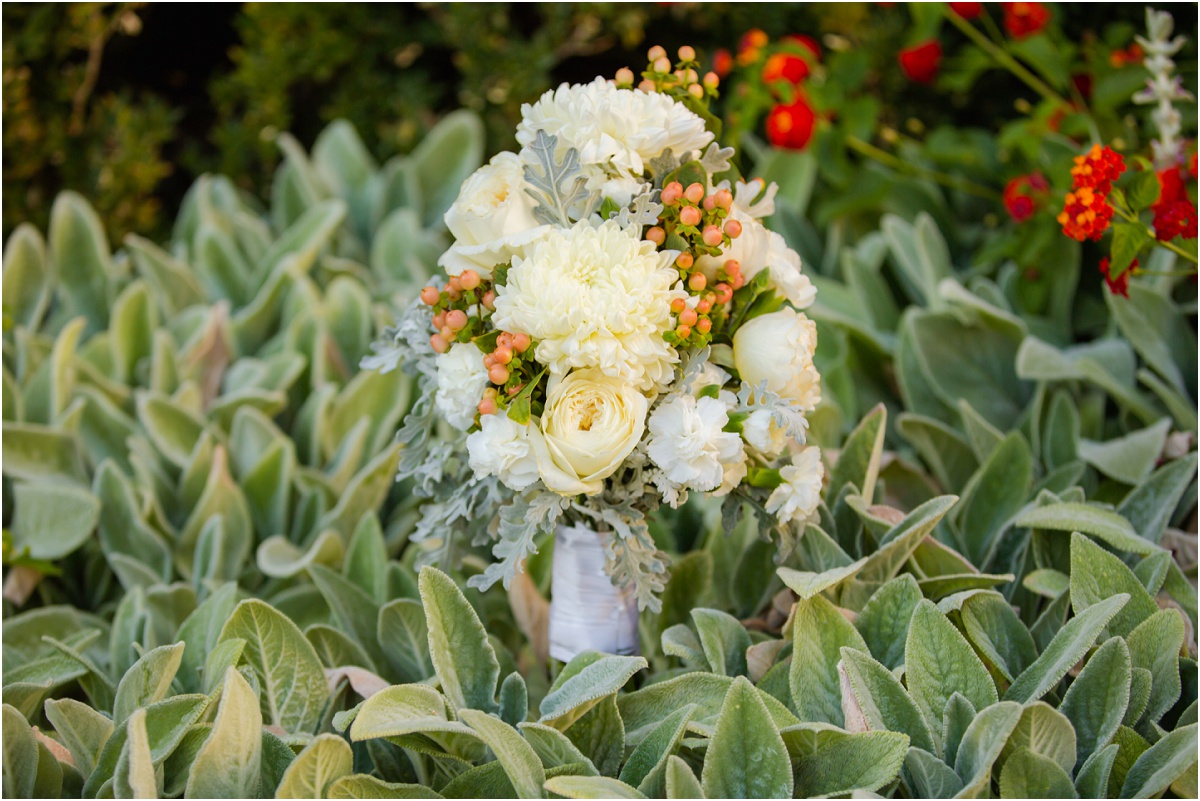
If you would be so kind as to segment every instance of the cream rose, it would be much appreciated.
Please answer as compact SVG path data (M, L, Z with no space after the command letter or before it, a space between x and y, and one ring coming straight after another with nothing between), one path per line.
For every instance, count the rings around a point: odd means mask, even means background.
M638 443L644 432L649 400L629 383L606 376L598 368L573 371L549 387L539 430L532 428L531 433L542 481L550 489L562 495L597 494L602 490L604 479L613 474Z
M806 411L815 408L820 401L820 377L813 363L817 339L816 324L803 314L786 307L778 311L757 317L742 325L733 336L734 361L742 381L752 386L757 386L766 380L767 389L780 395Z
M487 279L495 266L509 261L548 232L551 226L539 224L533 213L536 203L525 191L522 162L518 156L510 152L501 152L468 178L464 183L456 200L443 218L456 243L438 261L448 275L455 276L470 268Z

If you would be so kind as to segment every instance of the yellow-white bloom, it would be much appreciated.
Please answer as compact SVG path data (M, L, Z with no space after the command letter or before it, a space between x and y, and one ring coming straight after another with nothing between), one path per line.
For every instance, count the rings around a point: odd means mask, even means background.
M775 515L782 524L797 520L802 524L816 519L824 475L824 466L820 458L820 450L814 446L807 446L793 457L793 463L780 469L783 482L770 494L765 508L768 513Z
M748 445L768 459L772 459L779 455L787 445L788 437L786 428L776 425L772 411L765 409L757 409L749 414L742 427L742 435Z
M611 221L597 228L583 222L569 229L555 229L533 247L527 258L514 258L505 286L497 287L493 324L501 330L526 333L538 342L535 359L550 368L552 376L563 377L572 369L594 368L647 392L670 382L678 355L661 335L674 326L669 305L675 297L687 297L671 264L676 252L662 251Z
M645 429L645 420L649 402L643 394L626 382L606 376L596 369L574 371L561 380L552 380L538 430L530 428L542 481L549 489L562 495L597 494L603 489L603 480L614 473L639 442Z
M522 122L518 125L516 138L523 147L528 147L534 140L539 129L558 137L558 155L573 147L577 150L586 175L591 178L600 173L615 175L643 175L646 163L669 149L677 156L706 147L714 137L700 117L680 103L663 94L632 89L619 89L601 77L589 84L573 85L564 84L545 93L535 104L522 105Z
M812 410L820 401L820 377L813 363L817 341L816 324L803 314L786 307L781 310L754 318L740 327L733 337L734 361L743 382L756 387L765 380L767 388L806 411Z
M518 156L508 151L498 154L465 181L455 202L443 218L455 242L438 261L448 275L455 276L470 268L486 279L495 266L509 261L546 233L551 226L539 224L533 214L536 202L526 193L522 162Z

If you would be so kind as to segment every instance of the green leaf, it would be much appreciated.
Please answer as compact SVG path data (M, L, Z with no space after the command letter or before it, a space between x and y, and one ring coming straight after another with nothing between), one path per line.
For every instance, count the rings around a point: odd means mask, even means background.
M954 767L965 788L961 795L970 797L976 795L980 788L986 789L995 762L1020 719L1023 711L1021 705L1007 700L981 709L966 731L960 744Z
M1112 226L1113 231L1112 244L1112 253L1109 271L1109 280L1114 280L1127 271L1142 249L1153 241L1146 227L1140 223L1124 222L1115 222Z
M871 654L890 670L904 664L904 649L913 610L923 597L917 582L911 574L904 573L882 585L870 598L854 623L870 650Z
M451 578L435 568L425 566L420 572L419 585L429 633L429 655L446 696L455 709L467 708L488 711L496 709L494 698L500 671L499 664L486 632L474 610Z
M944 240L933 219L928 214L920 213L914 225L895 215L884 215L881 224L881 230L891 250L893 259L910 294L917 303L929 304L938 296L937 287L941 280L952 275L950 256Z
M589 758L576 747L567 736L554 727L539 723L529 722L520 722L517 727L536 752L547 770L565 765L582 764L588 767L592 775L599 775Z
M587 664L553 689L543 700L540 707L541 715L540 722L556 721L556 727L565 729L565 724L578 718L604 697L615 694L641 669L649 666L643 657L605 655Z
M1125 636L1143 621L1158 611L1158 606L1133 572L1121 560L1081 534L1073 533L1071 537L1071 550L1070 595L1072 607L1077 614L1116 593L1127 593L1131 598L1107 625L1113 635Z
M413 733L446 732L476 736L465 724L448 719L445 701L437 691L423 685L409 684L393 686L375 693L361 705L350 727L350 736L353 741L357 741L386 737L396 737Z
M792 797L793 777L787 749L761 697L745 677L737 677L733 682L724 700L714 733L705 756L701 782L705 796L715 798L788 798Z
M1133 210L1138 211L1146 209L1158 201L1161 188L1157 173L1153 170L1143 170L1133 175L1125 189L1126 197Z
M377 641L378 606L367 593L336 572L317 563L309 567L309 574L325 599L341 628L356 641L378 666L387 661Z
M711 609L693 609L691 613L701 645L711 671L720 675L734 676L747 674L746 650L751 646L749 634L737 619L726 613Z
M444 797L430 788L420 784L388 783L370 775L356 774L342 777L331 784L326 797L330 799L440 799Z
M171 697L145 708L145 721L153 765L160 765L180 746L189 730L209 708L210 698L202 695L185 695ZM96 761L96 767L86 781L83 792L85 797L94 797L101 786L111 779L116 769L128 735L127 724L118 725L105 743Z
M1014 431L1007 436L991 453L964 490L962 504L957 515L963 554L981 568L991 564L992 558L1000 543L1000 536L1010 521L1026 502L1033 478L1033 456L1024 438L1019 432Z
M272 725L276 725L291 733L314 731L330 695L323 668L315 651L296 624L265 602L255 599L240 602L220 633L219 642L239 638L246 641L244 659L253 669L259 681L263 717Z
M1075 778L1075 787L1080 798L1102 798L1107 797L1109 779L1115 758L1120 747L1114 743L1108 745L1092 754L1082 765Z
M1157 546L1139 537L1127 520L1116 513L1082 503L1066 502L1033 508L1019 515L1014 522L1014 526L1065 532L1081 532L1107 543L1117 549L1143 555L1149 555L1159 550Z
M1197 762L1197 724L1192 724L1169 733L1139 756L1126 775L1121 798L1152 798L1161 794Z
M1077 752L1075 764L1083 763L1107 744L1121 723L1130 699L1131 663L1128 647L1123 639L1115 637L1107 641L1091 655L1083 669L1068 688L1059 709L1071 722L1077 737Z
M116 797L125 798L158 798L158 793L156 777L146 724L146 711L139 708L129 716L127 727L127 738L116 767L113 778L113 792Z
M192 612L179 628L175 638L186 644L177 676L183 688L190 693L201 689L201 675L207 655L214 649L220 637L222 626L231 616L237 603L238 589L236 583L230 582L213 591L211 595Z
M136 662L122 678L117 688L113 711L114 721L119 724L127 718L136 710L161 700L166 696L182 661L185 644L180 642L173 645L166 645L150 650Z
M2 706L3 754L2 766L3 774L3 793L5 798L33 798L37 779L37 766L39 759L39 751L38 744L29 725L20 712L7 703Z
M446 115L424 138L410 157L415 166L420 195L425 201L422 216L426 227L440 224L445 212L453 203L463 182L481 163L484 150L484 128L479 116L469 111L461 110Z
M866 504L871 504L879 470L886 430L887 411L883 404L879 404L865 416L847 439L830 473L830 478L826 491L828 497L836 498L845 484L852 484L859 488Z
M320 734L301 751L286 769L275 793L275 798L327 798L332 783L354 772L353 755L351 748L342 737L332 734Z
M1039 699L1054 688L1066 674L1089 650L1099 634L1113 617L1127 602L1129 595L1118 594L1096 604L1077 615L1064 625L1034 663L1016 679L1005 694L1005 699L1022 703Z
M687 763L678 756L671 756L668 761L666 772L666 799L704 799L705 795L700 783Z
M1050 760L1063 771L1065 775L1073 771L1076 761L1077 739L1070 720L1060 711L1040 700L1027 705L1023 711L1020 721L1008 740L999 760L1001 766L1020 749L1026 749L1039 756Z
M980 593L964 600L960 612L963 630L967 638L979 651L985 660L995 667L1010 682L1037 659L1037 649L1032 637L1007 601L1001 596Z
M328 530L323 532L304 550L298 548L284 536L276 535L268 538L259 545L256 555L256 563L261 573L274 578L290 578L306 571L313 565L338 566L343 559L345 548L342 537L336 531Z
M870 730L887 730L906 734L913 746L928 751L935 751L935 746L932 731L916 704L900 682L886 667L866 654L851 648L841 648L842 662L855 700L860 708Z
M226 673L217 714L211 733L197 754L190 771L186 791L187 797L230 798L248 798L258 795L262 749L261 731L263 719L254 691L236 669L230 667Z
M615 695L607 695L567 728L565 733L571 741L593 764L602 775L616 777L626 753L625 724L619 711Z
M910 694L935 733L940 729L946 703L954 692L960 692L979 711L996 703L998 699L996 688L986 668L960 633L932 602L923 599L916 607L908 633L905 650L906 678Z
M808 723L784 728L780 733L794 767L795 793L797 797L830 797L862 792L873 793L895 779L903 763L908 745L907 736L898 733L881 731L852 734L818 723Z
M558 776L545 781L545 788L556 795L573 799L635 799L647 797L625 782L606 777L590 776Z
M948 764L953 764L966 731L976 716L976 709L961 693L955 692L950 696L943 714L942 722L943 740L943 757Z
M504 769L519 798L542 798L542 785L546 782L544 769L536 752L514 728L482 711L464 708L459 710L460 717L486 742Z
M777 568L777 573L787 586L795 592L802 600L810 598L829 589L854 576L866 565L868 559L864 558L852 564L842 567L834 568L818 573L796 570L786 567Z
M377 640L394 672L403 682L420 682L434 675L435 671L431 660L427 625L424 611L419 601L401 598L386 604L380 608L377 626Z
M1140 624L1128 635L1127 641L1133 666L1149 670L1152 675L1152 685L1148 705L1143 716L1145 720L1156 722L1178 701L1181 690L1178 657L1184 643L1185 627L1182 614L1177 609L1162 609Z
M3 281L4 313L6 321L11 316L15 323L36 331L46 310L52 290L45 244L40 232L29 223L20 223L5 242L3 258Z
M362 589L379 604L387 599L387 567L388 557L387 548L377 514L369 513L363 516L356 527L349 543L342 569L343 575L350 581Z
M963 787L963 783L956 773L939 758L926 750L910 746L905 759L904 770L907 780L915 789L914 797L933 798L953 798Z
M797 602L793 614L793 657L789 674L789 683L795 708L802 720L825 722L840 726L844 724L840 684L837 668L843 646L866 652L867 645L852 624L825 597L817 595Z
M924 539L935 527L957 500L956 496L941 496L921 504L884 535L876 552L868 557L868 561L857 576L858 580L866 582L886 582L896 575Z
M636 691L619 696L616 700L631 743L639 743L669 714L689 704L695 704L697 709L690 724L693 730L703 731L712 729L733 679L708 673L692 672L684 675L647 685ZM798 722L794 715L782 704L767 694L761 696L778 728Z
M11 532L13 548L19 553L28 549L28 556L34 559L58 560L75 551L90 538L98 522L101 508L99 500L89 491L65 484L43 483L21 483L14 487L14 512Z
M637 747L625 762L620 775L622 781L637 787L639 791L649 797L656 798L665 793L668 759L679 746L687 730L687 726L696 708L694 705L688 705L667 716Z
M1171 419L1165 418L1155 424L1122 437L1103 442L1081 439L1078 446L1079 458L1091 465L1105 475L1127 484L1136 485L1148 478L1156 465L1171 426Z
M109 246L100 218L83 197L73 191L63 191L56 198L51 210L48 240L50 262L72 314L83 314L88 318L90 329L94 331L105 327L108 321L109 293L110 277L114 272Z
M69 750L76 767L83 776L90 775L105 744L114 731L115 725L109 718L84 703L68 698L47 700L44 707L46 717L53 727L59 739Z
M1191 453L1186 457L1168 462L1130 492L1121 503L1117 511L1130 522L1133 528L1143 538L1156 544L1160 543L1162 535L1177 505L1195 476L1197 468L1197 453Z
M1052 760L1025 748L1020 748L1013 753L1003 765L1000 775L1000 798L1077 798L1076 790L1067 772Z

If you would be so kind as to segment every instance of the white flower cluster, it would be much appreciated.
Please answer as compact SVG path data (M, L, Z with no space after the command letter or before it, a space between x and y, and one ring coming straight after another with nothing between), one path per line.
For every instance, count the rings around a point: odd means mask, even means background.
M518 153L501 153L467 179L444 221L455 240L439 261L449 280L421 291L431 324L428 349L408 349L429 381L425 406L465 436L459 446L472 480L507 490L510 504L492 509L501 519L496 555L516 565L533 541L527 525L550 525L561 511L617 521L618 529L663 502L677 507L691 491L724 496L742 491L784 526L816 517L824 471L818 449L804 446L805 415L820 403L820 377L814 365L817 326L803 313L817 293L785 239L761 222L774 211L775 185L714 178L707 172L729 168L713 139L701 117L670 93L624 88L598 78L591 84L560 87L522 109ZM435 491L433 508L448 516L453 503L435 492L474 498L467 490L448 486Z
M1180 35L1172 40L1173 18L1169 13L1147 7L1146 12L1148 38L1139 36L1135 37L1145 52L1145 66L1151 75L1146 88L1132 96L1136 104L1156 104L1151 116L1159 132L1159 138L1151 142L1155 165L1159 170L1178 165L1183 157L1182 116L1174 105L1175 101L1195 100L1183 87L1181 77L1172 75L1175 65L1172 56L1184 46L1186 39Z

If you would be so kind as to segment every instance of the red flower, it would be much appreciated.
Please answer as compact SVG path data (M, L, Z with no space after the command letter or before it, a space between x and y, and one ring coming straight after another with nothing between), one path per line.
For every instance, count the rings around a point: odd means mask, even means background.
M766 120L766 131L769 142L776 147L799 150L804 149L811 139L815 128L816 116L813 110L804 97L800 96L793 103L786 105L777 105L770 111Z
M1188 196L1181 168L1177 166L1159 172L1160 194L1158 200L1150 207L1154 213L1153 222L1156 238L1162 241L1169 241L1180 236L1186 239L1193 239L1197 237L1197 209Z
M714 53L713 60L713 71L721 78L727 77L732 70L734 65L733 57L727 49L721 48Z
M744 67L754 63L759 58L761 51L769 42L769 37L764 31L756 28L746 32L741 38L738 49L737 62Z
M766 83L771 83L782 80L796 85L809 75L810 69L808 63L800 56L788 53L776 53L769 57L762 71L762 80Z
M1110 259L1104 256L1099 263L1099 269L1110 291L1114 294L1129 297L1128 289L1130 276L1135 272L1139 265L1139 261L1135 258L1130 267L1114 280L1109 276L1110 268Z
M1135 42L1126 49L1123 50L1119 49L1115 50L1110 53L1109 60L1111 66L1118 69L1130 64L1134 65L1141 64L1144 59L1144 53L1140 45Z
M819 61L822 54L822 50L820 45L816 39L811 36L802 34L789 34L783 37L783 40L796 43L805 48L812 54L814 61Z
M1038 171L1028 175L1019 176L1009 181L1003 192L1003 202L1011 217L1018 223L1024 222L1034 213L1039 199L1048 193L1049 186L1045 178Z
M942 54L941 44L935 40L930 40L900 51L898 58L901 67L908 79L921 83L931 83L939 71Z
M982 15L984 5L980 2L951 2L949 5L952 11L964 19L973 19Z
M1124 158L1106 146L1095 144L1088 153L1075 157L1071 173L1076 188L1085 187L1095 189L1100 195L1107 195L1113 183L1125 170Z
M1049 20L1049 10L1040 2L1007 2L1002 4L1004 8L1004 17L1003 24L1010 35L1015 38L1023 38L1041 31L1047 24Z
M1063 211L1058 215L1057 220L1062 226L1064 234L1081 242L1089 238L1097 242L1107 228L1114 213L1113 207L1108 204L1106 196L1085 185L1066 195Z

